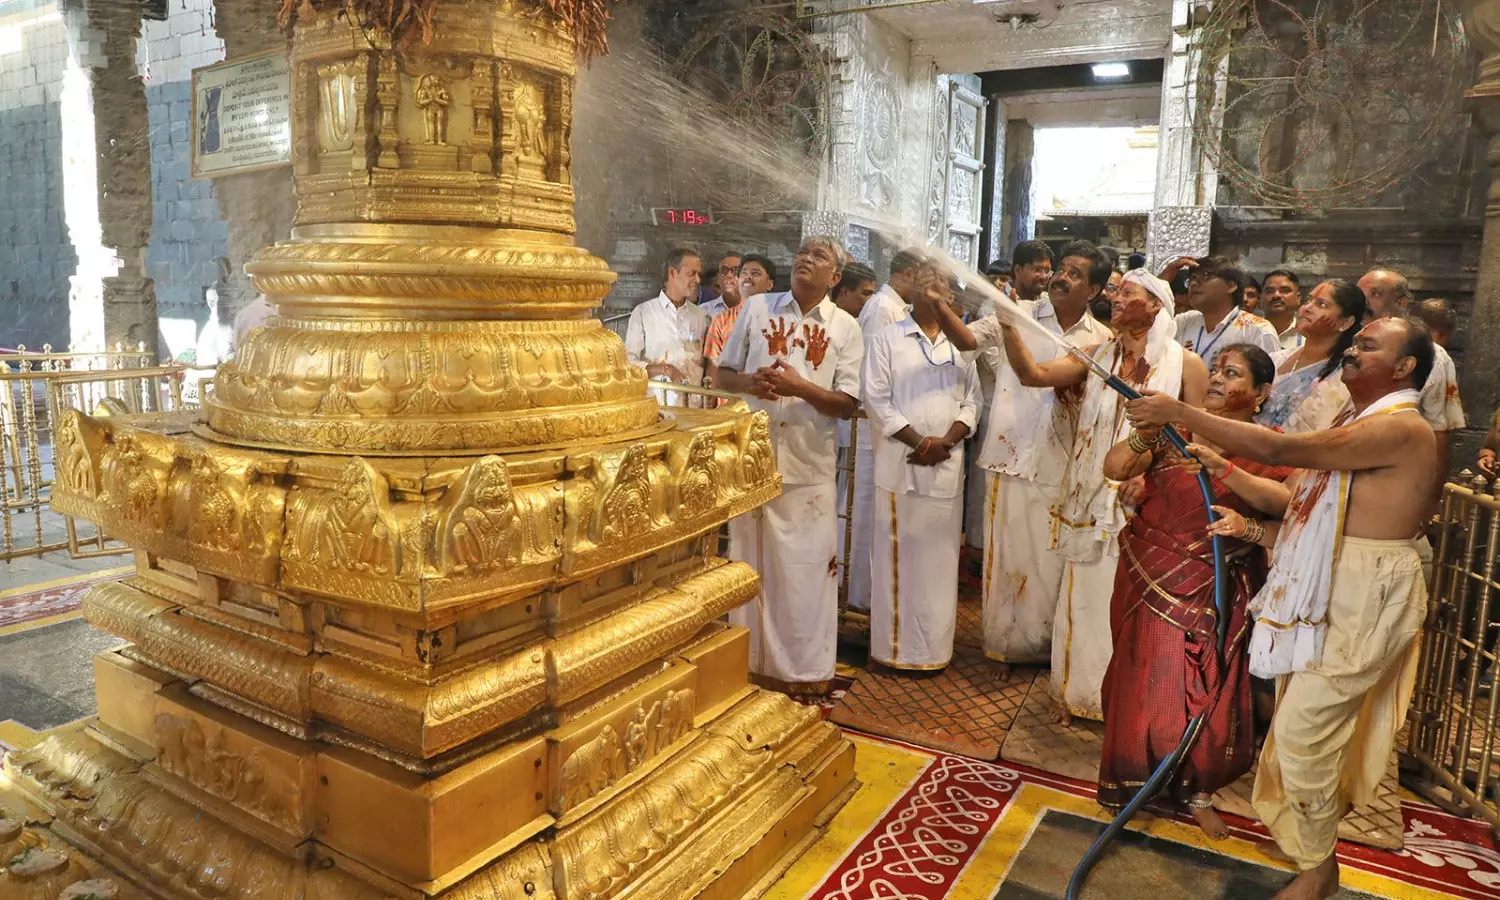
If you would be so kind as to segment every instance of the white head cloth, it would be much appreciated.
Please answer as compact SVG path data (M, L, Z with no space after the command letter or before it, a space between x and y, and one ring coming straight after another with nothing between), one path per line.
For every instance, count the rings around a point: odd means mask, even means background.
M1103 385L1102 380L1091 376L1086 384L1069 468L1064 480L1060 502L1054 510L1053 548L1067 559L1088 564L1117 551L1116 537L1127 522L1118 498L1120 483L1104 478L1103 461L1109 449L1129 434L1128 420L1118 411L1123 398ZM1184 350L1175 340L1176 329L1172 291L1168 283L1141 268L1125 274L1124 281L1139 283L1162 304L1147 335L1144 357L1149 367L1146 388L1173 396L1180 396ZM1100 347L1093 358L1104 367L1114 372L1121 356L1118 338Z

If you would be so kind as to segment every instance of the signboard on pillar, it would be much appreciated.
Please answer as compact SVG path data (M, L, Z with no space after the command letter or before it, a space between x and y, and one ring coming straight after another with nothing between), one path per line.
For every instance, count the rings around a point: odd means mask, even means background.
M287 53L277 52L234 60L192 70L192 177L209 178L288 165L291 161L291 75Z

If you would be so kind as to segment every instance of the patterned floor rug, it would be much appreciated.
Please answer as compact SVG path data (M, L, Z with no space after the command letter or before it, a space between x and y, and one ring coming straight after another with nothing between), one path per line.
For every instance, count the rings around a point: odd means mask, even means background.
M1101 827L1105 816L1094 801L1092 784L1005 763L987 762L873 738L857 737L856 774L864 786L830 824L830 829L770 892L769 900L1060 900L1074 866ZM1089 900L1194 900L1268 897L1292 875L1254 849L1266 835L1257 825L1230 814L1231 838L1211 843L1185 818L1144 817L1104 858L1082 895ZM1487 828L1419 803L1406 803L1406 851L1395 853L1344 843L1338 845L1345 887L1337 897L1418 900L1450 897L1493 900L1500 885L1500 854Z

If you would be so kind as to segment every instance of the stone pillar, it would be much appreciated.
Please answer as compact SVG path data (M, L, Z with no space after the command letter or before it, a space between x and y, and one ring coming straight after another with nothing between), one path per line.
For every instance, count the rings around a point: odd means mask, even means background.
M229 273L219 288L218 317L223 324L231 324L236 314L255 299L257 292L243 268L261 249L289 237L296 211L292 167L286 167L222 176L213 180L221 214L228 226ZM288 47L286 35L276 25L277 4L256 0L215 0L215 32L225 43L225 58L229 60Z
M1492 179L1488 192L1477 285L1469 322L1460 382L1466 417L1471 428L1460 434L1453 444L1452 457L1455 468L1473 460L1489 418L1500 404L1500 384L1493 375L1500 367L1500 179ZM1500 0L1459 0L1466 31L1482 55L1477 82L1468 93L1476 122L1487 138L1486 157L1492 172L1500 165Z
M75 154L87 151L88 131L92 131L93 159L78 160L71 173L79 181L91 175L97 192L96 203L69 204L69 229L78 235L87 233L93 254L80 253L80 269L74 280L74 315L90 320L72 324L76 349L144 345L153 356L157 347L157 315L153 284L145 269L145 251L149 241L153 216L146 94L136 68L137 45L141 34L140 6L106 0L78 0L66 8L73 63L88 79L75 82L74 115L92 120L63 123L84 146L74 146Z
M1208 254L1212 211L1217 189L1217 176L1194 133L1192 115L1196 98L1192 53L1193 36L1192 7L1190 0L1174 0L1171 45L1166 59L1162 88L1158 169L1154 206L1148 227L1147 244L1147 267L1156 272L1173 258L1183 255L1199 256Z

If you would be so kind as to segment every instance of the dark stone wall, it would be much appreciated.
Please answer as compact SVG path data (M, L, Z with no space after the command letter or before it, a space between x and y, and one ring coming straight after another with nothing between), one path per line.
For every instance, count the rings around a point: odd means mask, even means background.
M78 262L64 222L60 106L55 102L0 110L0 221L0 347L13 348L22 343L34 351L46 344L63 351L69 342L69 280Z
M201 328L209 312L203 298L205 289L214 285L218 277L216 258L228 256L228 228L222 219L211 181L191 179L190 132L191 82L179 81L147 88L152 177L153 221L150 242L146 255L147 274L154 280L160 317L193 318Z

